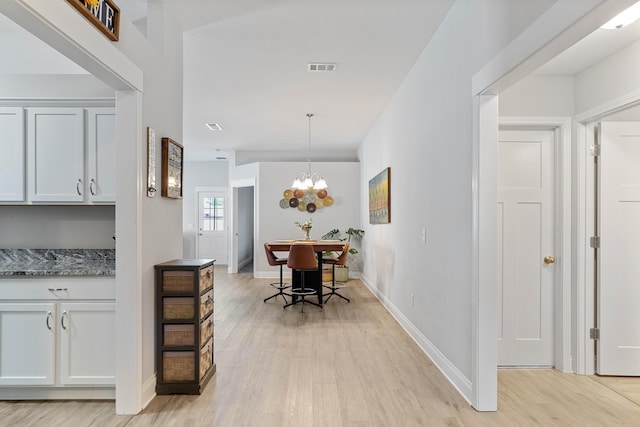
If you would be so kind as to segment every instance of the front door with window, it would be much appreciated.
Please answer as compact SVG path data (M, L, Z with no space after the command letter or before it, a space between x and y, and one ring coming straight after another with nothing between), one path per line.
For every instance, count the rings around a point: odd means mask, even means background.
M199 224L197 248L197 257L203 259L216 259L216 264L225 265L228 263L227 252L228 221L227 216L227 196L226 192L207 192L198 192L198 200Z

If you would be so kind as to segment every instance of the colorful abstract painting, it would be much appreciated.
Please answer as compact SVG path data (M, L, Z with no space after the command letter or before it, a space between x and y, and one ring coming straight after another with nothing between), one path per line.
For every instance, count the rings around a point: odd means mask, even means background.
M391 218L390 211L390 169L389 166L369 181L369 224L377 224L390 223Z

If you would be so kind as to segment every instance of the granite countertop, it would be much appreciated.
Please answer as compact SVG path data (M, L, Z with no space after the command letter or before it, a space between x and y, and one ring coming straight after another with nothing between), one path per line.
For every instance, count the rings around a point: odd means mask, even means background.
M0 249L0 277L5 276L115 276L115 249Z

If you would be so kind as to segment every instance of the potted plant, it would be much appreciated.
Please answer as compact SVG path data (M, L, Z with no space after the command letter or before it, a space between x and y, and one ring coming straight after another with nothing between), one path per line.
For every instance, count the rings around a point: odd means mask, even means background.
M355 255L359 252L358 249L351 245L351 239L362 239L365 232L364 230L350 227L343 233L347 236L345 238L339 229L333 229L322 236L322 239L328 240L331 239L338 239L341 241L346 241L350 244L349 251L349 255ZM335 266L335 280L339 282L346 282L349 277L349 265L345 265L343 266ZM349 257L346 264L354 264L352 260L355 258ZM360 265L360 263L354 265Z

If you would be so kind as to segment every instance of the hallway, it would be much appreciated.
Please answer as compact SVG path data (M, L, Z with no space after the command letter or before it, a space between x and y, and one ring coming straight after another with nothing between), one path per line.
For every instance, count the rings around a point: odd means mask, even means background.
M321 310L307 305L302 315L298 306L282 310L282 301L261 302L273 292L268 279L254 279L251 274L228 275L224 266L215 270L215 358L217 372L201 396L158 396L137 416L115 416L113 402L0 402L0 426L23 426L205 426L235 427L242 426L495 426L554 425L573 426L640 425L639 387L624 381L619 387L604 379L565 374L552 370L500 370L499 375L499 409L497 413L478 413L463 399L360 281L351 280L343 293L353 299L350 304L333 300Z

